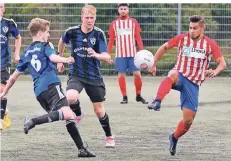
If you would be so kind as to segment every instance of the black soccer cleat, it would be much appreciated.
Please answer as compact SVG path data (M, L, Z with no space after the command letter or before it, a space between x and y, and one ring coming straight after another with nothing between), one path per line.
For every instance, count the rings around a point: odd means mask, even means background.
M28 134L29 130L35 127L35 125L32 119L26 118L24 122L24 133L27 134Z
M141 95L137 95L136 97L136 101L139 102L140 102L144 104L148 104L148 100L147 102Z
M127 96L123 96L123 100L119 103L122 104L127 104L128 102L128 97Z
M161 105L161 100L157 99L153 100L153 101L149 106L148 104L148 109L158 111L160 111Z
M171 155L174 156L176 153L176 148L178 140L179 139L174 138L173 134L172 134L169 136L170 144L169 150Z
M79 149L78 153L78 157L86 158L89 157L96 157L96 155L85 148L81 149Z

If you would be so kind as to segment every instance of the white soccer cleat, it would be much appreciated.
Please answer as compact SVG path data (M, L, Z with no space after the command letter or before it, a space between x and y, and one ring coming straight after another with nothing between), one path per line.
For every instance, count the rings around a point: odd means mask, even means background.
M105 144L106 148L114 148L115 146L115 141L113 136L109 136L111 137L106 137L106 146Z

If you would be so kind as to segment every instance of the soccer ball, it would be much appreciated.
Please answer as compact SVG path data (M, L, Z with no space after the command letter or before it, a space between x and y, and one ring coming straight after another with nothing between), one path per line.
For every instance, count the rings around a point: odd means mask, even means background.
M154 62L154 57L152 53L150 51L146 50L141 50L137 52L134 58L134 62L135 66L139 69L149 69L153 66Z

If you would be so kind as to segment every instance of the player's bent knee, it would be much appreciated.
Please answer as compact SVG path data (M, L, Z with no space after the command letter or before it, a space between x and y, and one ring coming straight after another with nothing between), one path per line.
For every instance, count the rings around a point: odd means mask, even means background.
M63 106L60 110L62 111L64 118L64 120L68 120L75 119L76 116L75 115L71 109L69 108L71 107L66 106L64 108Z
M133 73L133 75L135 79L140 78L141 78L141 74L140 71L137 71Z
M67 91L66 94L67 99L69 103L70 104L74 104L78 99L79 94L77 90L75 90L71 89Z
M171 70L170 72L169 70L168 77L169 77L174 81L178 80L178 71L176 70Z
M102 103L93 103L94 109L95 112L98 117L103 117L105 115L105 111L104 107Z

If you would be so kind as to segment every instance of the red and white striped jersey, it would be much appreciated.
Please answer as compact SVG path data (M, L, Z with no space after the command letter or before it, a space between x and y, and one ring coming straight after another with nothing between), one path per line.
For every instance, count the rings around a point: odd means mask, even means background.
M203 36L203 38L199 40L194 40L188 35L190 34L181 34L176 36L168 41L168 44L170 48L174 47L178 47L178 57L177 62L174 68L178 70L184 76L194 83L198 85L202 85L201 84L205 79L205 70L209 69L208 68L212 56L215 60L216 59L222 56L221 51L219 47L215 41L211 39L206 36Z
M136 20L136 19L128 17L129 18L122 20L124 19L119 18L113 21L111 25L110 24L109 32L108 34L116 39L116 57L134 57L136 53L136 40L135 35L137 32L141 32L141 30L140 26Z

